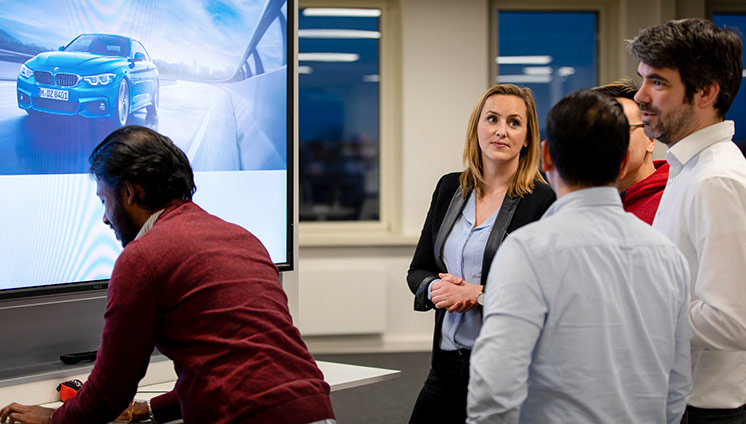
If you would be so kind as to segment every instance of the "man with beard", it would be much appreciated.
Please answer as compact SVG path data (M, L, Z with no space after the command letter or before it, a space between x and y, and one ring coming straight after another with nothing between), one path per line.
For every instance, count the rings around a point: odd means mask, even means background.
M746 236L746 160L733 142L734 122L723 120L739 88L742 77L742 43L737 35L704 19L685 19L642 30L629 46L630 54L639 61L638 72L643 82L635 98L640 106L646 135L666 144L669 148L666 157L670 167L670 175L653 226L674 241L688 260L691 272L691 300L689 315L693 333L692 343L693 389L687 400L686 420L690 423L746 423Z
M112 133L90 154L90 174L96 178L97 194L105 207L103 221L114 230L124 249L117 260L109 284L103 336L91 375L79 392L57 409L11 404L0 410L0 422L45 423L103 423L113 421L124 409L130 421L150 418L152 422L167 422L182 417L186 423L334 423L328 386L292 322L276 268L262 244L248 231L208 214L191 201L195 188L192 170L185 154L166 137L145 127L127 126ZM130 403L146 370L154 347L173 360L178 379L174 390L151 401Z

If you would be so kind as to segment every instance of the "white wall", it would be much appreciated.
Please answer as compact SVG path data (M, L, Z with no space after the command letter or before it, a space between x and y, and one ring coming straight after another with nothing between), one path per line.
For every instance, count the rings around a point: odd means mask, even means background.
M468 118L477 99L489 87L488 18L488 0L455 1L445 0L406 0L401 3L402 29L402 139L402 231L406 234L419 234L436 181L444 173L463 169L461 160Z
M401 121L396 140L400 163L382 163L382 169L400 166L400 198L395 207L399 220L399 231L386 242L379 239L364 247L354 247L360 242L336 247L311 247L301 244L299 256L299 271L286 282L294 309L293 315L312 352L378 351L395 350L430 350L433 322L433 314L412 311L413 298L406 285L405 276L437 179L444 173L462 169L461 158L467 120L475 101L489 85L489 0L399 0L399 39L400 99ZM618 25L621 39L631 39L642 28L675 18L676 0L619 0ZM637 65L621 50L617 69L610 72L614 78L635 75Z

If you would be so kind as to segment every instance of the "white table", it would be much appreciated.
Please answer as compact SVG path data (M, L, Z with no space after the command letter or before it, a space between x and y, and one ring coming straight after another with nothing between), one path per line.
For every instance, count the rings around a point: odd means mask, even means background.
M398 378L402 371L387 369L321 361L317 361L318 366L324 375L324 379L330 386L331 392ZM175 380L149 385L139 386L136 399L147 400L172 390L174 386Z
M41 404L52 407L59 406L59 396L55 389L60 382L76 378L84 381L93 366L89 365L65 376L58 376L59 372L51 373L47 376L40 374L33 378L18 378L17 384L11 381L6 380L4 385L0 387L0 407L12 402L17 402L25 404ZM332 391L336 391L393 379L400 377L401 371L394 370L321 361L316 361ZM164 358L154 358L149 367L138 389L136 398L146 400L169 391L173 388L176 380L176 375L171 361Z
M393 379L400 377L401 371L388 369L346 364L321 361L316 362L324 375L325 381L330 385L331 391L341 390Z

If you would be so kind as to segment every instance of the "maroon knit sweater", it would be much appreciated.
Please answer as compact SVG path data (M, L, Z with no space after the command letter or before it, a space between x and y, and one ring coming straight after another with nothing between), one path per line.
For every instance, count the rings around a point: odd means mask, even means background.
M116 262L110 282L102 341L92 373L82 389L53 414L53 424L109 422L125 409L136 393L137 384L145 374L154 346L173 361L178 378L174 391L150 401L157 420L163 422L183 416L185 423L253 423L302 424L333 417L328 386L292 322L276 268L262 244L246 230L210 215L192 202L181 202L166 209L149 232L127 245Z
M632 213L645 222L652 225L656 213L664 190L667 183L669 168L669 164L663 160L658 160L653 162L657 170L651 175L628 188L622 195L622 202L625 211Z

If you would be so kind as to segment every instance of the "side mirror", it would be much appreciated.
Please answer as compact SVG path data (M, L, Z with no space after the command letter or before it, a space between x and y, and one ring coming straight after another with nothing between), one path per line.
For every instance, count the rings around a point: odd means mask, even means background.
M145 61L146 59L146 57L144 53L140 52L136 52L134 56L134 60L135 62L140 61Z
M65 46L61 46L56 50L60 51L64 51Z

